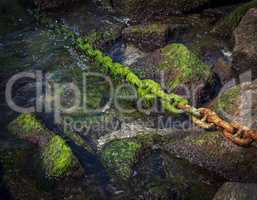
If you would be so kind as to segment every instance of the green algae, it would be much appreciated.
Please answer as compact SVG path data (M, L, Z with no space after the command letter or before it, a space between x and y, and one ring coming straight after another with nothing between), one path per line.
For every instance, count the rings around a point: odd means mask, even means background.
M19 116L13 121L8 125L8 130L12 133L21 137L31 136L35 135L46 134L47 130L45 128L36 117L34 114L28 113L24 113Z
M136 157L139 152L141 148L141 144L138 143L130 140L115 140L117 141L113 141L106 146L104 148L102 152L102 159L105 165L110 171L110 172L114 172L117 176L124 180L128 179L132 174L133 173L132 168L133 165L136 161Z
M205 132L198 137L192 141L192 144L199 145L199 146L206 145L214 144L216 143L216 139L220 136L220 132L216 131L212 132Z
M217 112L222 111L224 111L231 114L234 113L235 109L238 109L238 107L234 105L237 105L239 97L240 97L240 93L241 89L239 85L237 86L235 86L226 91L218 98L217 102L215 102L214 107L214 108Z
M170 85L172 89L176 88L179 84L184 84L190 81L191 82L203 80L205 80L211 76L211 71L209 67L205 64L193 53L185 46L182 44L171 44L162 49L161 50L162 60L158 67L162 70L172 70L174 76L170 82Z
M111 174L120 179L124 181L128 180L133 174L133 169L134 165L138 162L139 155L143 152L150 148L155 144L165 142L165 138L160 135L156 134L142 134L133 138L121 139L114 140L109 143L105 145L101 152L101 157L103 162L105 166Z
M236 9L228 16L224 19L224 23L226 27L227 26L232 29L236 28L240 22L242 18L247 12L248 10L257 6L257 0L253 0L253 1L246 3L240 6Z
M75 158L73 154L71 149L69 147L61 137L56 135L50 141L43 151L42 156L42 167L43 167L45 171L47 176L56 178L61 177L67 175L67 173L71 171L75 164Z

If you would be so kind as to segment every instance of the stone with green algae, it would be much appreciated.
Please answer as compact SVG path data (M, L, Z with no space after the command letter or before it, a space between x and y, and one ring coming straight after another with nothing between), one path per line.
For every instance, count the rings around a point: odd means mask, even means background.
M169 84L173 89L182 84L194 83L199 82L205 82L211 77L212 73L208 65L204 64L197 56L188 49L185 45L181 44L174 43L166 46L160 50L160 56L161 58L157 65L160 70L165 72L166 76L168 73L167 80Z
M24 113L20 115L15 119L8 125L8 131L12 134L18 137L18 138L27 140L33 143L38 144L41 146L45 145L51 137L52 133L44 127L44 125L39 121L35 115L35 114L28 113Z
M54 136L43 150L42 157L42 166L45 170L47 176L52 177L61 177L67 175L72 169L75 165L76 164L76 160L70 148L60 136Z
M111 142L104 147L101 154L102 158L103 161L105 165L109 170L111 172L118 176L120 178L124 180L128 179L132 174L133 173L132 168L133 165L136 161L136 157L141 148L141 144L138 143L130 140L117 140Z
M121 180L125 181L133 175L133 166L137 163L139 156L141 152L150 148L155 144L158 144L164 142L164 137L156 134L144 134L131 138L120 139L114 140L106 144L101 151L101 158L105 166L111 174Z

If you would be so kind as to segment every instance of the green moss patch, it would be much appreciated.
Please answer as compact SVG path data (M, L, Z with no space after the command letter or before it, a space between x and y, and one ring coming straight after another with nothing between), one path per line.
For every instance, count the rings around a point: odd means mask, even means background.
M173 77L170 78L170 86L175 89L178 85L202 80L206 80L211 76L211 72L210 68L199 59L196 55L191 52L190 52L188 48L182 44L171 44L162 49L161 50L162 59L159 65L157 66L162 70L170 70Z
M11 133L23 139L35 136L43 136L47 137L50 135L50 131L47 130L36 117L34 114L26 113L19 115L14 121L13 121L8 125L8 129L10 132Z
M132 174L132 167L135 162L136 162L136 158L138 153L141 148L141 144L138 143L133 141L127 140L117 140L110 143L106 146L104 148L102 152L102 158L105 165L109 170L111 174L112 173L118 176L122 179L125 180L131 176Z
M222 94L215 103L214 106L214 108L217 112L224 111L231 114L235 113L236 109L238 109L239 102L240 98L240 92L241 90L240 86L234 86Z
M76 162L75 163L75 158L72 152L72 151L62 138L58 136L54 136L50 141L43 151L42 158L42 164L47 176L52 177L60 177L66 175L74 166Z
M136 163L138 160L139 154L143 151L150 148L155 144L164 142L164 138L162 136L154 134L143 134L133 138L115 140L105 145L101 152L101 157L103 162L105 166L111 174L117 177L122 180L126 180L132 176L133 172L133 167Z
M247 12L248 10L257 6L257 0L254 0L248 3L246 3L234 10L230 15L225 18L224 22L225 26L229 26L228 27L233 29L237 27L237 26L240 22L242 18Z
M222 133L218 132L206 132L204 133L200 136L193 140L192 139L192 143L200 146L205 145L215 144L217 142L216 140L220 135Z

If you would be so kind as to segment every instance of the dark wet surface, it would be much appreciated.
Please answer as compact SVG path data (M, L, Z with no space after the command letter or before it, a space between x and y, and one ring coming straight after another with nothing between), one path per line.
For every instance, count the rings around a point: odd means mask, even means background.
M4 99L5 84L9 77L18 72L25 70L42 70L45 72L52 72L54 76L62 76L62 69L73 68L87 68L89 64L84 62L62 38L52 36L48 30L39 26L29 17L22 12L21 16L6 18L4 26L11 29L3 31L0 37L0 62L1 68L0 72L1 82L1 108L0 124L4 127L18 114L9 109ZM180 199L179 195L188 191L192 191L192 188L198 187L200 188L195 190L203 193L207 192L210 198L215 193L220 184L223 180L212 176L212 174L201 169L190 165L182 160L175 159L162 152L157 151L145 157L135 168L136 175L132 178L120 199L124 199L128 198L127 193L132 192L131 196L135 196L138 200L153 194L146 192L151 189L150 185L163 187L168 182L171 187L164 190L169 198ZM103 198L108 199L113 195L108 187L112 182L111 178L102 164L98 155L88 152L65 135L60 127L55 124L51 114L38 113L40 117L48 128L65 139L84 169L85 175L90 177L95 180L95 185L102 194ZM94 9L82 7L75 12L65 13L60 20L77 32L88 32L94 30L99 30L99 27L104 30L108 30L110 26L124 26L126 19L120 19L116 17L110 17L103 14L97 14ZM17 102L21 105L33 105L35 101L35 85L33 81L29 80L21 80L15 87L13 94ZM117 40L111 48L105 51L110 55L118 62L122 62L127 58L124 54L124 50L126 46L121 40ZM1 182L4 172L0 166L0 197L4 199L11 198L6 187ZM181 191L177 190L178 185L173 181L183 176L183 181L188 185L184 188L182 187ZM95 149L96 145L90 135L82 138ZM188 42L183 38L178 37L175 42ZM217 56L210 53L209 57L213 57L215 61ZM98 87L95 83L91 82L91 87ZM169 190L174 187L174 191Z

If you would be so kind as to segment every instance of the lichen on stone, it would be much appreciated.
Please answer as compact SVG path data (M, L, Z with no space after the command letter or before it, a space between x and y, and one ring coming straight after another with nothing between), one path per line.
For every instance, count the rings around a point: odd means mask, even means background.
M67 173L71 171L71 170L74 166L76 162L75 158L70 148L61 137L56 135L52 138L48 144L44 149L42 155L42 166L47 176L56 178L61 177L67 175Z

